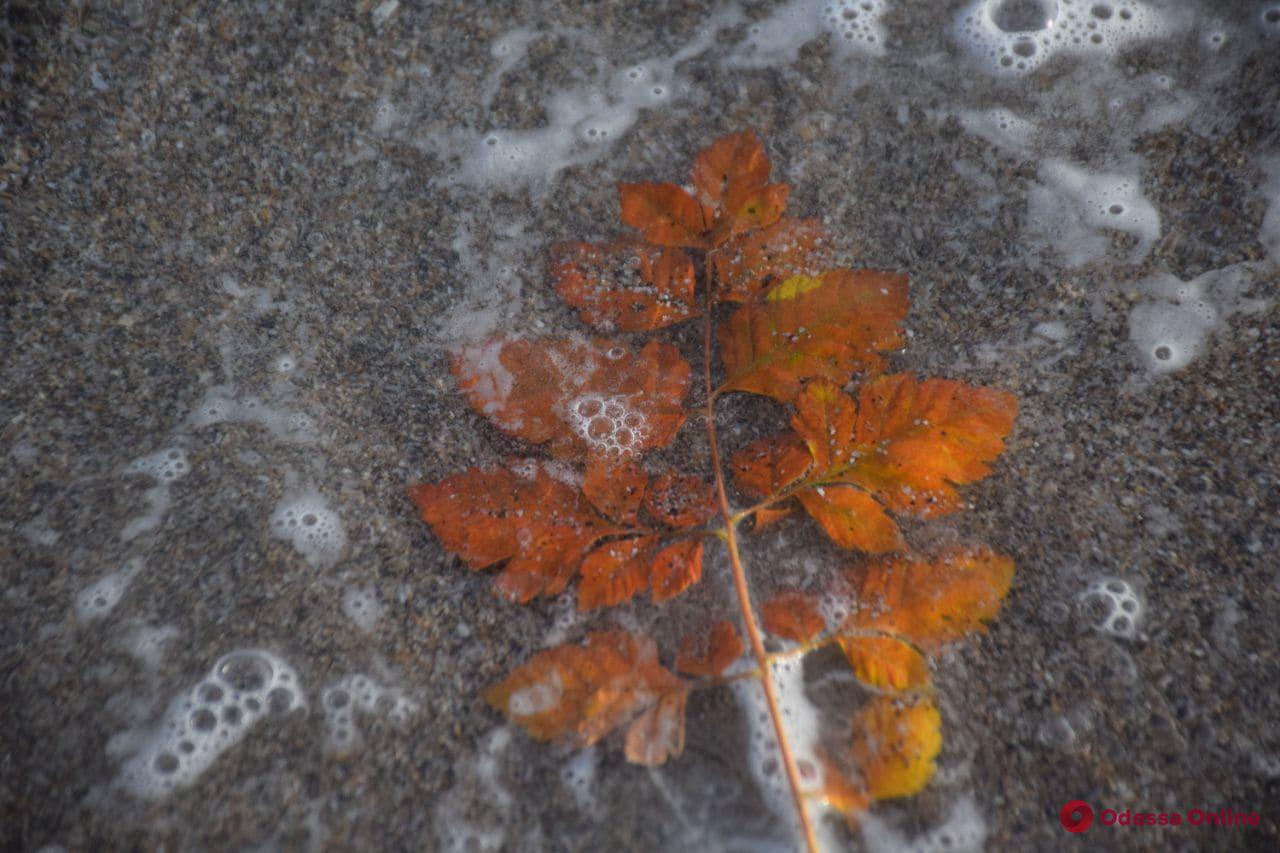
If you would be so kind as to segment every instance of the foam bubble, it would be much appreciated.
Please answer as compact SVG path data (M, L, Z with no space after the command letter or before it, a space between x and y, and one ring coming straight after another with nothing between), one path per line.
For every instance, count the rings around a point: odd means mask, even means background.
M192 427L199 429L221 423L245 423L257 425L265 429L278 439L297 444L311 444L318 438L315 421L307 413L272 406L259 397L239 394L236 390L226 386L220 386L210 390L189 418L189 422ZM290 371L296 367L296 362L287 356ZM283 371L277 360L277 369Z
M1257 14L1257 21L1259 26L1265 34L1275 36L1280 35L1280 2L1272 2L1262 5Z
M143 493L148 505L147 511L129 521L121 531L121 540L127 542L158 526L169 506L169 485L187 474L190 470L185 451L175 446L137 459L126 468L126 473L146 476L155 480L158 484Z
M1188 282L1167 274L1158 274L1142 282L1142 286L1154 298L1134 306L1129 313L1129 338L1145 368L1156 374L1168 373L1185 367L1203 351L1209 336L1227 318L1237 314L1251 314L1264 311L1270 300L1246 298L1243 294L1259 276L1266 279L1265 264L1238 264L1207 272Z
M1267 251L1269 260L1275 265L1280 265L1280 155L1274 155L1263 160L1261 167L1266 177L1260 188L1260 193L1268 205L1259 230L1258 240Z
M1044 162L1039 171L1040 183L1032 186L1028 198L1028 215L1032 225L1049 238L1063 255L1068 266L1078 266L1104 255L1111 241L1101 232L1115 229L1132 235L1138 240L1130 262L1140 261L1153 247L1161 232L1161 218L1154 207L1141 193L1138 176L1113 173L1091 173L1060 160L1051 159Z
M366 633L372 633L377 624L385 613L386 607L379 599L375 590L370 587L351 587L344 592L342 606L344 614L362 631Z
M644 414L633 406L629 396L589 393L574 398L568 402L569 423L574 432L596 451L630 456L635 454L649 434L648 422Z
M358 715L381 715L397 726L402 727L419 711L419 705L398 688L382 686L366 675L350 674L323 689L321 702L326 717L328 749L335 752L349 752L359 747L361 741L360 732L356 725Z
M597 810L598 804L596 793L596 774L599 761L598 751L592 746L576 751L573 755L561 768L560 777L563 784L567 788L582 811L592 813Z
M828 35L837 54L882 55L885 49L886 35L880 20L887 8L886 0L793 0L776 9L771 15L749 25L745 36L724 61L730 67L763 67L792 64L796 60L802 47L811 41Z
M1132 42L1164 36L1170 28L1157 11L1136 0L975 0L959 12L954 32L955 37L987 72L999 74L1027 74L1057 55L1099 55L1109 57Z
M127 750L133 754L123 763L117 783L134 795L146 799L161 799L197 780L218 757L241 740L255 724L270 714L284 714L306 705L295 671L282 659L263 649L236 650L219 659L207 676L189 690L174 698L158 725ZM113 752L129 745L131 737L116 738L108 748Z
M77 620L82 623L94 621L108 615L116 606L122 598L130 583L143 567L142 558L134 558L119 569L101 578L78 593L74 601L74 608Z
M311 565L317 568L326 568L337 562L346 545L346 535L340 517L328 507L323 498L315 491L285 499L270 518L270 527L274 536L290 541Z
M1094 581L1078 596L1080 601L1099 601L1106 607L1102 619L1094 627L1101 632L1125 639L1131 639L1136 636L1145 611L1145 604L1132 585L1118 577L1105 577Z

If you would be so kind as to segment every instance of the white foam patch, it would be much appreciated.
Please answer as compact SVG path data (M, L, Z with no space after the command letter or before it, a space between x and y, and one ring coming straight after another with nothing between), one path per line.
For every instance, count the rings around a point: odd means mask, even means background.
M220 386L210 390L188 420L193 428L200 429L220 423L242 423L253 424L265 429L279 440L299 444L310 444L315 442L318 436L317 426L313 418L304 412L273 406L256 396L238 394L234 389L227 386Z
M314 491L287 498L277 507L270 520L270 528L274 536L290 541L296 550L313 566L320 569L330 567L341 557L346 545L346 537L341 518L331 509L320 495Z
M108 743L109 753L126 756L117 783L127 791L140 798L158 800L195 782L219 756L241 741L251 728L270 714L284 714L306 705L295 671L285 661L265 649L250 649L231 652L218 660L208 675L191 689L173 699L162 719L150 732L121 734Z
M596 778L599 759L599 753L595 747L588 747L576 751L560 770L561 781L573 797L580 810L587 813L594 813L598 811L598 801L596 785Z
M975 0L960 11L954 30L955 37L985 71L997 74L1028 74L1055 56L1064 55L1111 57L1129 44L1167 35L1171 27L1158 11L1136 0Z
M779 749L776 732L768 708L763 686L756 678L733 683L731 687L742 710L748 733L748 761L762 797L770 809L799 842L803 837L791 790ZM823 786L823 771L819 753L821 725L819 712L808 696L805 685L802 659L794 656L775 663L772 669L773 682L788 741L805 791L820 792ZM840 845L832 823L823 819L826 809L816 800L807 805L822 849L837 850Z
M325 712L327 732L327 747L334 752L349 752L359 747L362 739L357 726L358 715L380 715L398 727L404 727L420 710L419 705L399 688L380 685L368 676L361 674L351 674L323 689L321 703Z
M435 802L433 826L437 850L447 853L497 853L510 848L506 838L507 815L513 803L512 795L499 779L501 761L512 742L511 730L504 726L496 729L484 738L474 758L462 758L453 764L455 778L460 781ZM537 849L539 838L521 838L522 845Z
M593 394L581 395L568 402L569 423L574 432L597 452L633 456L649 434L648 422L644 414L634 406L629 396Z
M793 0L776 9L771 15L749 25L745 37L724 60L728 67L765 67L791 64L796 61L802 46L827 35L838 55L861 54L876 56L885 53L886 34L880 21L888 6L886 0Z
M1260 192L1267 205L1258 236L1258 240L1266 250L1272 265L1280 265L1280 155L1274 155L1263 160L1261 166L1266 177L1260 188Z
M74 598L74 609L77 620L82 623L98 620L109 614L120 602L133 578L140 572L143 566L143 560L135 557L118 570L107 575L81 590Z
M1255 264L1238 264L1205 273L1189 282L1168 274L1158 274L1142 282L1142 286L1153 299L1136 304L1131 310L1128 319L1129 337L1143 365L1152 373L1163 374L1183 369L1204 352L1211 333L1223 324L1224 320L1236 314L1257 314L1269 307L1269 300L1247 298L1242 295L1260 271Z
M552 93L544 106L548 124L531 130L495 128L476 136L464 131L422 139L422 147L459 158L457 165L442 182L509 189L514 185L543 186L562 169L595 161L634 124L644 110L668 105L685 96L690 87L677 73L677 65L703 53L714 44L716 31L736 19L738 12L729 11L713 17L688 44L668 56L653 56L626 67L605 67L593 83ZM501 85L501 78L522 55L530 37L526 31L517 31L499 39L492 49L498 53L506 49L484 90L488 92Z
M1101 620L1094 626L1097 630L1120 638L1131 639L1136 637L1146 609L1142 598L1130 583L1122 579L1114 577L1104 577L1091 582L1078 597L1081 601L1100 601L1106 608Z
M1161 224L1159 213L1141 193L1138 176L1114 173L1091 173L1056 158L1044 161L1039 171L1040 182L1031 187L1028 197L1028 216L1031 227L1045 237L1062 255L1067 266L1075 267L1103 256L1111 243L1106 231L1115 230L1130 234L1137 239L1130 261L1136 263L1146 256L1160 236Z
M130 628L121 639L121 647L146 668L152 670L158 669L164 658L166 646L180 634L174 626L168 625L157 626L144 623L138 623Z
M120 532L121 540L127 542L158 526L170 504L169 485L187 474L190 469L185 452L182 448L170 448L139 458L126 467L126 473L148 476L158 483L143 494L149 506L146 512L130 520Z
M1031 121L1005 108L1001 107L983 110L963 110L956 114L962 126L966 131L979 137L1000 148L1019 153L1026 152L1030 147L1038 131L1036 125Z
M868 853L978 853L984 849L988 832L985 820L971 797L962 796L952 804L945 820L940 824L915 837L910 837L894 828L874 813L869 811L859 817L862 840Z
M344 614L362 631L366 633L372 633L386 611L386 606L381 602L373 588L369 587L351 587L344 592L342 606Z

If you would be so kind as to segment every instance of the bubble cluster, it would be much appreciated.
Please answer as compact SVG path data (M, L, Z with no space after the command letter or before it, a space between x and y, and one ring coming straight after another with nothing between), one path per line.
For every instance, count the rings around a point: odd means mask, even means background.
M956 116L966 131L1002 148L1014 151L1023 151L1029 147L1038 130L1035 124L1005 108L994 108L985 110L963 110Z
M975 0L960 12L955 32L958 40L991 72L1022 74L1031 72L1057 54L1098 54L1109 56L1131 42L1163 35L1167 28L1156 10L1134 0Z
M296 674L290 665L266 650L252 649L231 652L217 661L208 675L191 689L173 700L158 726L139 743L132 756L123 764L118 782L130 793L146 799L159 799L194 782L225 751L239 742L256 723L269 715L283 715L305 705Z
M344 592L342 606L344 614L362 631L366 633L371 633L384 614L386 609L384 604L379 600L375 591L369 587L351 587Z
M141 571L144 562L139 558L134 558L116 571L107 575L80 591L75 597L74 608L77 620L83 623L99 619L107 615L116 607L133 578Z
M1110 577L1093 581L1078 597L1082 601L1099 601L1105 606L1106 611L1101 621L1095 626L1097 630L1119 637L1129 639L1135 636L1145 608L1141 599L1129 583L1119 578Z
M400 689L381 686L363 674L352 674L325 688L322 693L321 703L325 714L327 729L327 745L331 751L344 752L358 748L361 736L355 726L357 712L364 715L379 714L397 726L404 726L420 707Z
M128 472L150 476L163 483L172 482L186 475L189 471L189 466L185 452L182 448L171 448L137 459L128 466Z
M642 448L648 436L648 424L644 415L634 408L627 396L590 393L572 399L568 405L569 423L574 432L595 450L631 456Z
M882 52L885 35L880 20L886 10L885 0L836 0L826 4L823 12L828 30L850 46L859 44L864 51L875 53Z
M834 50L841 54L862 54L879 55L884 53L886 36L880 21L888 6L886 0L794 0L775 9L772 14L751 24L742 40L724 60L729 67L764 67L790 64L796 60L802 47L809 42L824 36L830 37Z
M346 537L340 517L328 508L324 500L318 494L310 493L288 499L277 508L270 521L271 530L276 537L288 540L308 562L317 568L326 568L337 561L346 545Z

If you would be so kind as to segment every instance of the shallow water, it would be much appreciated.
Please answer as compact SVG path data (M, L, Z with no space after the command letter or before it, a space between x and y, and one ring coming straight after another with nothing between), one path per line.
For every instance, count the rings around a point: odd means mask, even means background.
M15 9L1 26L6 164L0 172L0 270L4 283L2 652L4 692L0 835L16 849L204 848L669 849L782 850L797 844L750 686L694 697L685 756L657 770L628 766L615 739L579 753L535 743L484 705L479 694L534 652L604 626L648 631L668 650L682 634L734 608L726 557L711 551L702 584L661 609L645 601L583 617L569 596L518 607L500 601L416 520L404 487L524 452L466 407L447 366L498 331L537 335L585 329L549 288L545 262L553 242L618 236L616 181L681 180L695 151L744 126L759 130L796 214L824 218L843 264L909 272L908 343L893 368L1010 389L1023 413L993 476L964 491L972 510L907 532L921 543L983 540L1018 563L1013 589L989 633L945 653L936 676L945 739L937 776L921 795L878 805L855 833L826 818L830 845L871 850L1052 849L1068 843L1057 814L1069 798L1132 813L1228 808L1261 814L1259 827L1093 827L1086 843L1106 849L1267 849L1280 841L1280 575L1276 574L1280 239L1280 2L1015 0L645 4L463 4L427 7L387 0L305 10L268 2L186 11L155 5ZM749 544L756 593L818 582L848 558L794 519ZM830 725L850 687L822 659L783 674L800 742ZM783 424L782 408L729 399L721 426L733 446ZM686 465L706 448L689 426L663 460ZM699 334L676 330L666 337L695 355Z

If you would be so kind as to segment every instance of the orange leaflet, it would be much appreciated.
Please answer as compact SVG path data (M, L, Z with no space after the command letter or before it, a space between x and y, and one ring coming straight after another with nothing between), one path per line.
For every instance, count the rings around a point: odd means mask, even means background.
M720 330L718 336L728 379L720 391L745 391L789 402L800 392L806 380L821 378L843 384L857 368L874 373L882 369L883 359L878 353L901 345L898 325L907 310L905 275L868 271L833 270L818 277L796 275L768 290L762 301L744 304Z
M745 652L744 643L734 626L728 620L719 620L712 624L705 635L688 635L681 639L680 650L675 662L675 670L688 675L706 677L718 677Z
M970 483L991 473L988 464L1001 453L1017 412L1016 400L1006 392L937 378L921 382L906 374L879 377L862 386L856 406L851 398L829 382L812 382L797 400L792 427L807 444L816 466L809 479L816 483L846 483L866 490L892 510L930 517L958 510L962 501L952 486Z
M472 407L507 433L536 445L546 444L556 456L578 457L589 454L637 454L669 444L686 417L682 404L690 382L690 368L673 345L652 340L637 354L621 344L605 340L565 339L532 340L500 336L484 344L464 348L453 358L453 373Z
M626 736L627 757L631 762L656 765L682 753L684 741L684 710L689 686L658 663L655 643L645 636L619 632L591 633L582 646L564 645L539 653L486 692L485 700L537 739L561 741L576 747L590 746L609 733L629 724Z
M583 483L583 493L606 516L628 526L634 526L637 522L639 509L646 496L649 478L633 458L614 454L592 456L588 461Z
M695 539L686 539L673 542L658 553L653 561L650 574L650 585L652 600L656 603L664 602L674 597L699 580L702 572L703 542Z
M812 460L803 442L797 436L784 434L756 440L732 457L730 465L736 485L745 492L754 496L767 498L777 495L804 476L812 464Z
M837 545L870 553L884 553L901 550L907 546L897 526L871 495L849 486L830 485L816 487L798 493L796 497L808 513Z
M898 691L916 691L928 688L929 670L920 650L929 651L983 628L983 623L995 615L1009 587L1013 572L1013 560L982 548L956 548L932 558L915 555L875 560L851 572L850 614L839 630L849 633L838 640L858 678L871 686ZM882 632L883 636L867 636L865 632Z
M770 287L796 275L818 276L826 269L830 256L828 246L829 233L818 219L796 219L783 217L768 228L735 237L708 255L716 274L717 297L723 301L748 302L760 299Z
M997 613L1011 582L1014 568L1012 559L995 553L984 547L955 548L936 557L913 555L875 560L850 573L855 608L845 623L844 629L875 630L906 639L925 650L931 650L983 628L983 624Z
M578 610L587 610L597 607L615 605L631 598L649 584L654 553L661 540L656 536L643 536L608 543L591 553L583 560L581 568L582 577L578 597Z
M778 219L785 208L789 188L784 184L768 184L771 166L762 144L753 130L747 130L718 139L697 155L691 176L704 221L713 229L711 244L718 246L728 239L750 230L767 227Z
M664 525L678 529L684 529L700 525L714 517L717 511L715 497L711 487L697 476L672 472L664 472L657 477L650 487L645 500L645 508L649 515Z
M826 627L824 619L818 610L816 597L809 594L793 591L787 591L779 594L761 606L761 618L766 630L780 637L799 642L807 642L822 632Z
M618 188L622 220L625 224L642 231L645 239L651 243L662 246L705 248L708 244L704 233L707 227L700 206L690 194L676 184L644 182L640 183L619 183Z
M408 490L422 517L447 549L457 554L473 569L483 569L506 561L506 566L494 585L505 597L524 603L538 595L560 593L572 577L586 552L602 538L625 531L600 514L578 491L552 477L532 463L519 474L503 469L473 469L433 484L420 484Z
M578 309L583 320L603 330L628 332L655 330L699 315L693 263L685 252L677 248L659 248L633 239L606 243L569 243L556 246L552 270L556 291L567 304Z
M875 697L862 708L854 720L852 741L847 757L856 771L856 779L851 779L840 772L833 761L825 762L824 795L829 805L842 812L852 825L856 825L858 815L872 803L881 800L912 795L923 789L936 771L935 760L941 746L940 713L928 697L905 700L892 697Z

